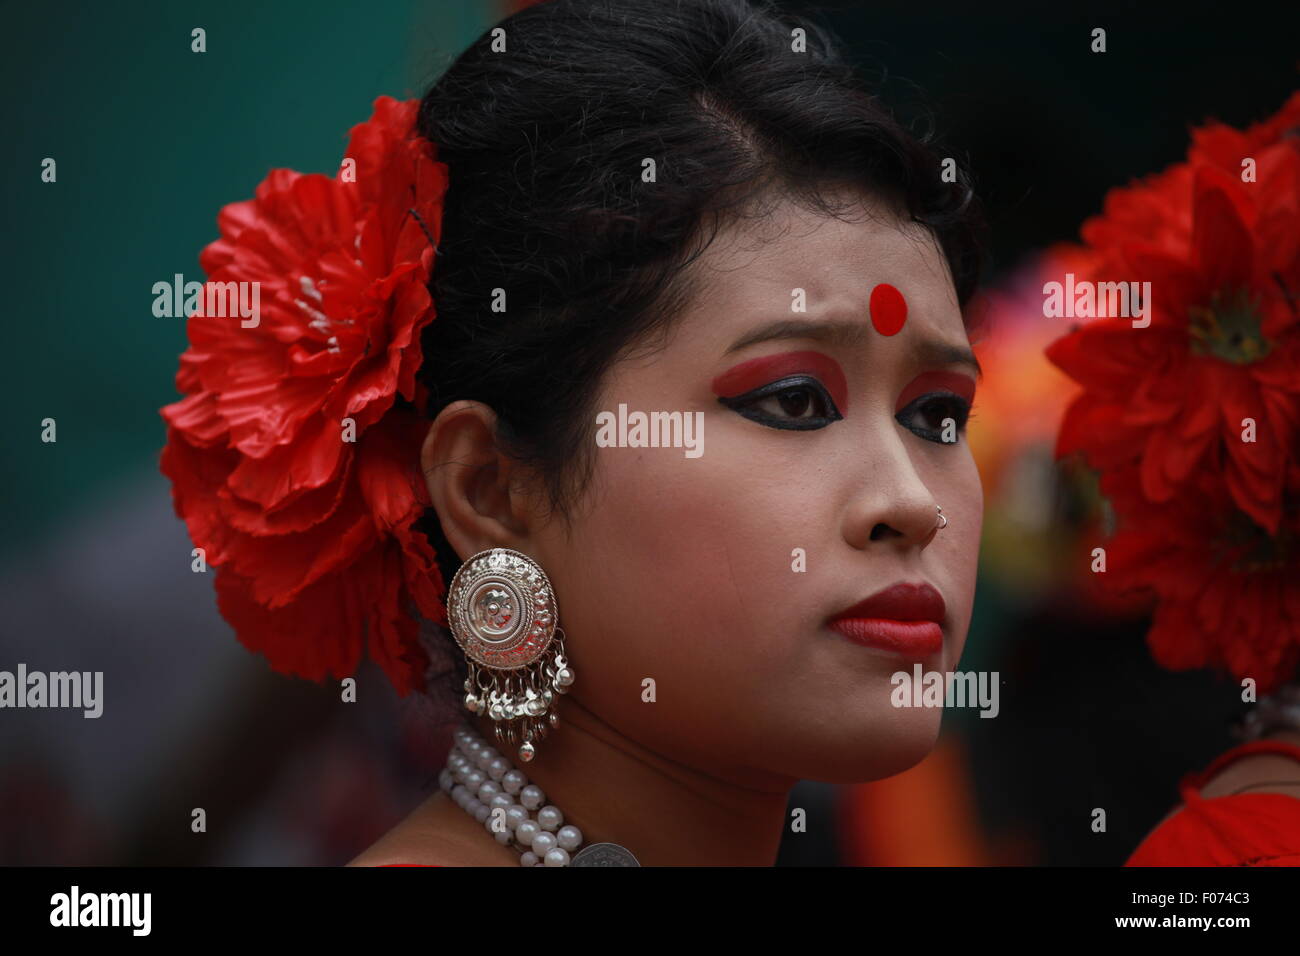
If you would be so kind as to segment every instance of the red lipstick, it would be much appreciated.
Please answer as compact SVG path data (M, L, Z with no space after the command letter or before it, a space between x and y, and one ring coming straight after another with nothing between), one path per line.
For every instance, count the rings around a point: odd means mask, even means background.
M829 627L854 642L915 658L919 658L939 653L943 647L943 633L941 625L946 609L942 595L928 583L899 583L883 590L833 617L828 623Z

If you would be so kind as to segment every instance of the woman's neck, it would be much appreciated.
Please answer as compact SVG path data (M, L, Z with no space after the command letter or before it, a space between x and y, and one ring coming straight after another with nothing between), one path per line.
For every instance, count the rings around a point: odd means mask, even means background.
M546 794L545 804L555 804L583 834L583 846L603 842L616 843L631 852L643 866L737 865L770 866L774 864L785 823L788 794L796 780L771 778L750 779L703 772L651 752L600 719L568 695L555 708L561 722L537 746L537 756L529 764L517 760L516 746L496 741L490 717L473 719L477 730Z

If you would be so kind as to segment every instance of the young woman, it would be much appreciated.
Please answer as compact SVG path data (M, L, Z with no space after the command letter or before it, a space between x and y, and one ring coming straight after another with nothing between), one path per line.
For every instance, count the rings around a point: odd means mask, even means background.
M963 316L979 276L981 216L962 163L908 134L863 88L828 36L813 23L746 0L552 0L509 17L463 53L419 103L415 141L424 149L394 205L366 194L398 176L374 128L355 134L357 207L343 185L295 186L294 203L333 203L347 229L374 207L402 213L357 234L358 268L383 245L382 315L330 299L346 270L318 252L334 240L301 239L313 266L289 271L285 324L270 323L269 336L307 326L292 376L245 388L265 402L306 388L296 370L330 365L329 391L275 417L250 467L233 457L209 486L218 497L255 500L285 518L273 528L190 522L229 559L218 593L243 639L300 674L343 676L362 638L397 683L427 668L430 693L453 694L471 708L437 792L354 864L569 865L598 843L597 863L771 865L785 826L788 791L800 779L847 783L880 779L916 765L936 743L942 708L898 706L896 673L957 671L971 616L983 498L964 430L980 374ZM300 578L276 592L256 554L297 535L319 535ZM246 420L216 399L209 432L173 413L174 428L240 440ZM209 273L239 259L240 228L257 216L228 216L230 255L210 257ZM449 626L432 644L412 640L413 610ZM1300 783L1300 763L1267 756L1269 779ZM427 270L429 299L391 290ZM400 491L387 469L419 469L418 487ZM396 439L371 440L396 416L415 416ZM291 463L257 471L284 448L299 449ZM371 524L336 517L354 499ZM338 555L335 541L351 533L364 542ZM252 212L273 219L275 189ZM201 483L175 454L172 475ZM352 374L382 355L384 373ZM303 436L322 408L329 425Z

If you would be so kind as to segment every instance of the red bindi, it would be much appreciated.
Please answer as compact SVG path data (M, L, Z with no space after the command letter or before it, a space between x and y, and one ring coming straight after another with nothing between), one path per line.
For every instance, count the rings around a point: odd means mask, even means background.
M879 333L886 336L893 336L903 328L907 317L907 304L901 292L889 283L879 283L871 292L869 307L872 323Z
M742 363L717 376L711 383L713 392L720 397L732 398L789 375L807 373L816 376L826 388L841 415L847 414L848 401L846 380L839 363L824 354L813 351L798 351L758 357Z

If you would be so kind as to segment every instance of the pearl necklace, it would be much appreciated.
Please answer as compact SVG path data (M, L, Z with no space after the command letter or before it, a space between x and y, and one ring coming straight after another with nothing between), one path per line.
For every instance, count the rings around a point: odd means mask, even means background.
M511 845L521 852L520 866L568 866L573 854L583 845L583 835L575 825L565 825L563 812L555 805L545 805L545 795L541 788L529 782L524 774L494 748L472 727L464 725L456 730L446 766L439 775L440 788L488 830L501 845ZM502 816L494 812L499 808L504 812L504 827L493 823Z

